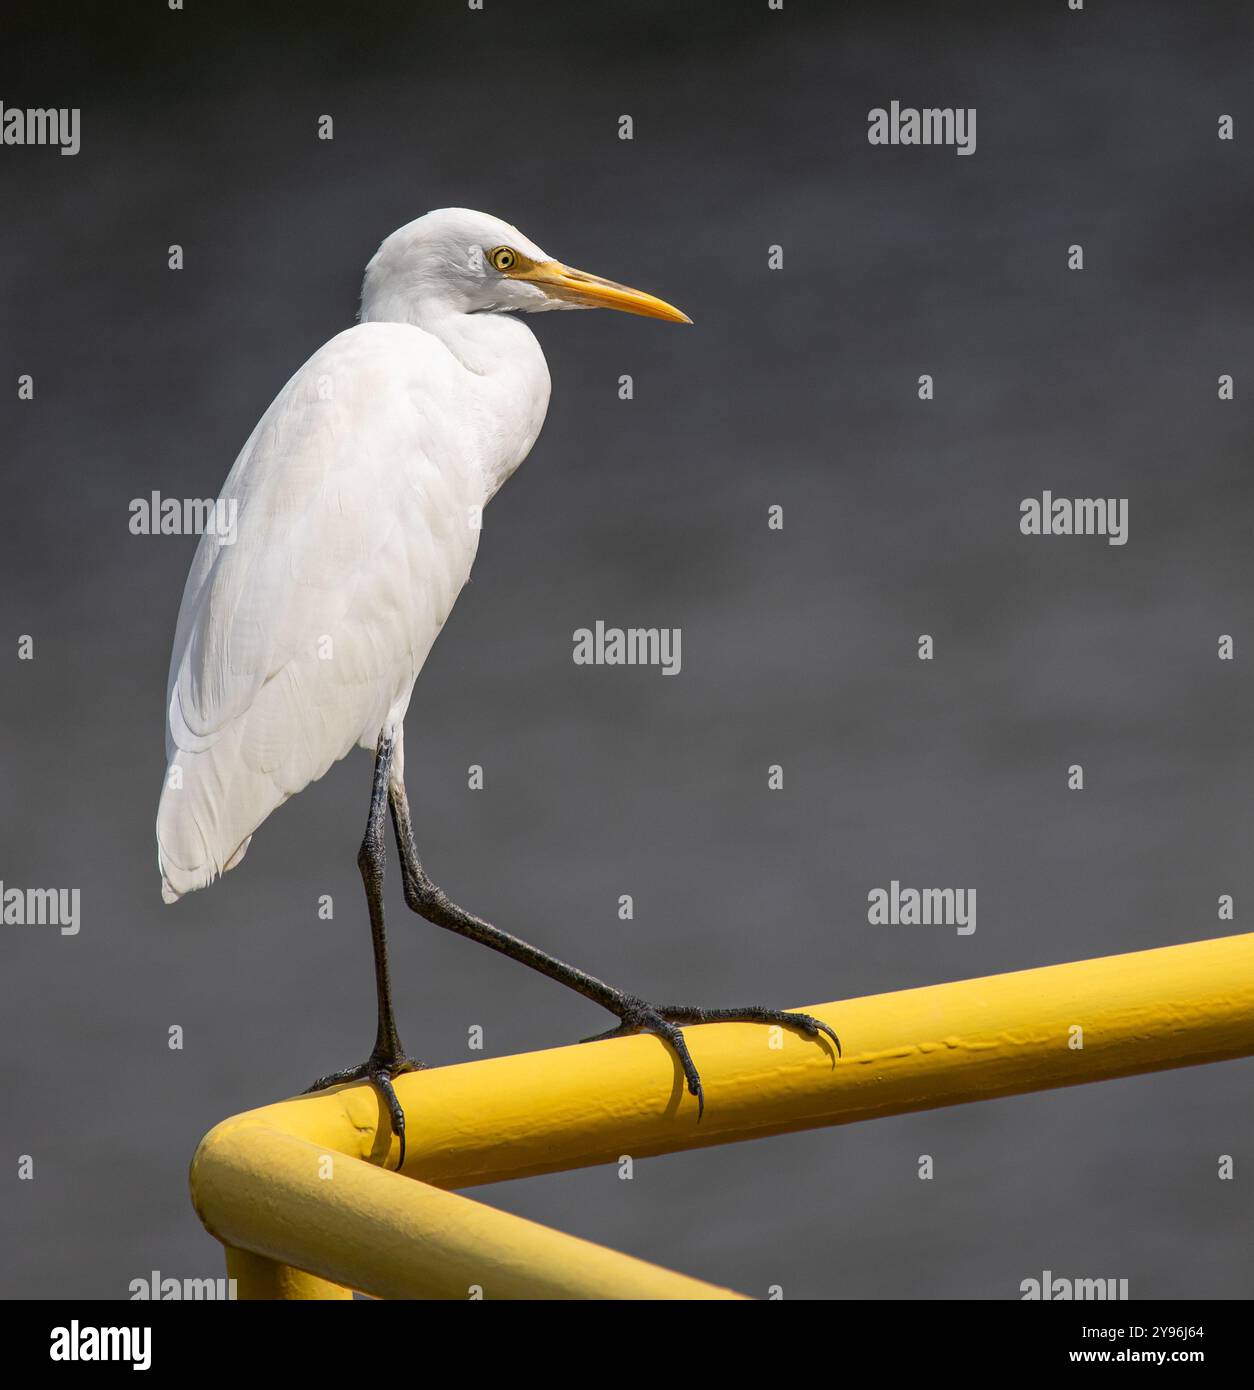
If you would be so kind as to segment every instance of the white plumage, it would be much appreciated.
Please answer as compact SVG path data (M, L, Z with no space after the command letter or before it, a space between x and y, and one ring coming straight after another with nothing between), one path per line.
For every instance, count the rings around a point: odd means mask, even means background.
M549 399L549 373L530 329L507 311L604 306L687 321L663 302L560 265L508 223L464 209L445 209L420 218L387 238L366 271L360 324L336 336L297 371L262 417L232 468L220 496L238 506L233 543L202 535L182 598L168 681L167 772L156 823L163 895L168 902L207 884L241 860L256 829L272 811L358 745L373 751L382 733L394 739L393 776L402 775L401 725L417 675L471 570L479 539L479 512L527 455L541 427Z
M382 729L400 729L415 679L470 572L478 542L477 512L528 453L544 419L550 385L543 355L524 324L494 315L472 316L436 305L412 322L372 322L370 312L403 309L393 295L369 294L369 278L362 323L330 340L293 376L257 424L220 493L238 507L233 545L202 535L181 605L168 681L167 774L156 825L165 900L204 886L241 860L254 831L279 804L322 775L357 743L373 751ZM492 242L529 243L502 223Z

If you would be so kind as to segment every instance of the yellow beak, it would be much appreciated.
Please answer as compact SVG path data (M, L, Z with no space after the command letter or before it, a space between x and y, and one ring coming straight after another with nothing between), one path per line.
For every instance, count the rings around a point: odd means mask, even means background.
M570 267L556 261L545 261L517 273L513 277L535 284L551 297L590 307L608 308L667 321L690 324L691 319L672 305L652 295Z

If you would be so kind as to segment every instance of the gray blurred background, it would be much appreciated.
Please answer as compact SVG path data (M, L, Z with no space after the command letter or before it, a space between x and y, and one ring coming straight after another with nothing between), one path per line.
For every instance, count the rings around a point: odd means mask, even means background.
M0 411L5 481L0 876L7 885L81 887L82 933L0 927L0 1293L121 1298L136 1276L219 1274L221 1253L191 1212L185 1168L207 1128L365 1055L375 1027L368 929L354 860L368 799L369 759L357 752L265 824L240 870L172 909L161 904L152 829L162 772L165 666L194 539L130 535L130 498L212 496L261 411L310 351L353 320L362 269L383 235L429 208L458 203L503 215L563 260L663 294L693 315L692 330L602 313L532 319L553 371L553 406L532 457L489 509L476 572L420 679L407 724L408 780L431 872L463 904L605 978L653 998L797 1005L1244 931L1253 905L1254 559L1249 431L1254 263L1248 5L932 6L489 3L405 4L77 9L6 14L0 96L8 106L81 105L82 153L0 147ZM707 1279L789 1297L1015 1298L1027 1276L1127 1277L1133 1297L1251 1296L1251 1064L1242 1061L651 1160L478 1190L478 1198ZM393 965L402 1038L432 1065L467 1060L467 1026L483 1024L489 1055L568 1043L612 1022L577 996L406 914L391 870ZM570 633L596 622L683 627L683 673L574 667ZM868 926L866 892L891 880L978 888L978 932ZM1018 502L1043 491L1130 499L1130 543L1021 537ZM890 102L978 108L978 152L870 147L866 111ZM1237 661L1216 661L1217 634L1236 636ZM1216 400L1219 373L1237 376L1236 401ZM935 635L937 660L916 660L918 633ZM1236 895L1237 921L1216 920L1221 892ZM1216 1180L1219 1154L1236 1157L1237 1182ZM1236 142L1215 138L1220 113L1236 117ZM1084 273L1065 269L1070 243L1084 244ZM916 399L921 372L935 375L936 401ZM35 660L15 660L18 634L34 636ZM486 790L467 790L468 764L485 766Z

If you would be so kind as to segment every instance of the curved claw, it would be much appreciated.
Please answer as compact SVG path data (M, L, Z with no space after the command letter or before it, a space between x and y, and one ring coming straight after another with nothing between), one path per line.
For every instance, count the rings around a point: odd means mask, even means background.
M829 1025L813 1016L806 1014L787 1014L787 1018L803 1021L802 1026L807 1035L812 1036L822 1033L830 1039L835 1047L838 1057L844 1057L839 1037Z
M388 1108L391 1127L399 1142L399 1155L396 1169L397 1173L403 1168L406 1151L406 1125L404 1112L392 1084L392 1076L385 1070L375 1070L370 1075L370 1079L378 1088L382 1094ZM402 1071L397 1071L394 1075L401 1075Z
M688 1090L698 1101L698 1123L704 1113L704 1092L699 1073L693 1061L680 1025L725 1022L766 1023L795 1027L808 1037L827 1036L834 1046L838 1057L843 1056L840 1039L830 1025L809 1014L751 1006L743 1008L706 1009L680 1006L652 1006L628 995L618 1027L580 1041L592 1042L643 1032L654 1033L672 1048L684 1072Z
M764 1023L795 1027L808 1036L814 1037L821 1033L828 1037L834 1045L838 1056L843 1056L839 1038L831 1026L810 1014L755 1006L707 1009L678 1006L659 1006L657 1012L671 1021L690 1024L722 1022Z
M633 1000L633 1006L618 1026L604 1033L585 1038L580 1042L594 1042L639 1033L652 1033L671 1047L684 1073L687 1089L698 1101L698 1123L704 1113L704 1091L699 1073L689 1051L681 1027L664 1016L663 1012Z
M396 1172L403 1168L406 1152L406 1125L404 1112L392 1084L394 1077L423 1069L424 1063L406 1057L385 1061L373 1057L365 1063L325 1075L317 1080L301 1094L310 1094L337 1085L360 1081L369 1081L376 1086L382 1095L388 1111L391 1128L399 1143L399 1155Z
M677 1055L685 1075L688 1092L698 1100L698 1123L702 1119L704 1108L704 1092L699 1073L689 1051L681 1028L658 1015L656 1021L648 1020L642 1023L642 1030L653 1032L669 1044Z

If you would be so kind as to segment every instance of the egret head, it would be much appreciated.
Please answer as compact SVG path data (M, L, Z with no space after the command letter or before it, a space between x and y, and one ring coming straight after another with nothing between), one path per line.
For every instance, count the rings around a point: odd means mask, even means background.
M511 225L488 214L465 209L448 208L432 211L397 230L384 241L367 267L362 295L362 321L408 321L429 315L607 307L672 322L691 323L681 311L653 296L561 264Z

